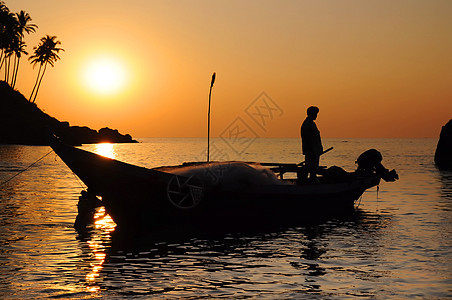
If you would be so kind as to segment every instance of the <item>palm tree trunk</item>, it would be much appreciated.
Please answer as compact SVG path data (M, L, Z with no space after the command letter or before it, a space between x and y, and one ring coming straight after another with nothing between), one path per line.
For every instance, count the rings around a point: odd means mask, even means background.
M8 83L11 85L10 79L12 82L11 67L11 63L12 65L11 58L11 54L8 59Z
M7 66L7 73L5 81L8 83L9 83L10 72L11 56L8 57L6 68Z
M11 71L12 59L10 55L9 62L9 69L8 73L9 79L10 81L11 79L10 86L12 82L12 76L13 72L12 74Z
M11 82L10 86L12 87L14 82L15 76L15 72L17 61L17 55L14 55L14 58L12 67Z
M17 78L19 67L20 61L20 57L17 57L17 64L15 70L12 85L13 89L14 88L16 84Z
M3 59L4 51L3 48L0 56L0 71L3 65Z
M13 68L12 76L11 87L15 88L14 87L14 84L16 75L17 59L17 54L14 59Z
M44 66L44 67L41 77L39 81L39 83L37 87L35 95L32 103L35 103L38 92L43 78L46 70L47 65L47 61Z
M35 83L31 94L29 100L30 103L31 101L33 96L38 82L39 80L41 70L42 66L42 65L41 63L38 71L38 75Z
M7 82L7 78L8 72L7 73L8 69L7 64L7 58L5 54L4 60L5 68L4 73L5 71L5 82Z

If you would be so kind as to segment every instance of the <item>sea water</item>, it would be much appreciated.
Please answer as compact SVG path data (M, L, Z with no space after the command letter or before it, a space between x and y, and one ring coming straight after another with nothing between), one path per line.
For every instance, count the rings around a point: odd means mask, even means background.
M27 146L0 146L0 299L56 298L157 299L246 298L273 299L447 299L452 297L452 172L439 172L432 163L437 139L324 139L324 147L335 147L321 158L321 165L338 165L350 171L356 169L355 160L365 150L375 148L383 154L383 165L397 170L401 179L391 183L382 182L379 187L370 189L363 195L356 212L348 216L286 226L277 226L205 232L170 232L164 227L137 232L117 229L113 220L100 209L93 224L85 230L75 230L73 226L77 213L78 196L84 187L80 181L55 154L51 153L31 167L33 163L51 151L49 147ZM206 139L171 139L151 138L141 139L139 144L109 144L83 145L83 149L145 167L171 166L190 161L206 161ZM238 139L234 140L212 139L209 149L210 160L226 160L293 163L302 161L299 139Z

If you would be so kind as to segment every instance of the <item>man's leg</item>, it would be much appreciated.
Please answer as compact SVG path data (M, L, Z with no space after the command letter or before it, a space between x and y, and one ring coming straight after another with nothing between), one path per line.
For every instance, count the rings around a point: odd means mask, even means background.
M307 170L309 174L309 178L312 179L316 179L317 170L319 165L319 156L317 155L306 155L306 164Z

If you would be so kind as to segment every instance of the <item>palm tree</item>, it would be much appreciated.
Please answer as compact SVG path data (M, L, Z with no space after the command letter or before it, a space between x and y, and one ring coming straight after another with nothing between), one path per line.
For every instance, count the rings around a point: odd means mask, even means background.
M35 24L29 24L32 20L29 14L22 10L20 12L15 14L16 23L15 30L15 41L13 44L12 50L15 54L15 58L13 66L12 80L11 81L12 86L14 88L17 77L21 55L22 53L27 55L28 54L25 50L26 44L22 41L26 32L28 34L36 31L37 25Z
M4 50L6 45L6 36L8 19L9 15L9 11L4 2L0 0L0 47L1 51L0 60L0 68L1 68L3 61Z
M18 37L16 33L17 21L14 14L10 13L7 7L2 3L0 6L0 47L2 51L0 57L0 69L5 64L5 81L7 81L9 73L9 69L7 64L8 64L10 56L12 53L12 49L11 51L12 44Z
M14 85L17 79L17 76L20 59L22 54L29 54L24 50L26 45L23 41L25 33L36 32L37 25L30 23L32 19L29 14L22 10L18 13L14 14L9 11L4 2L0 0L0 47L1 51L0 58L0 70L4 65L5 69L5 81L8 82L11 78L11 84ZM11 61L13 55L15 55L13 64ZM12 72L10 71L12 66Z
M15 59L13 71L13 75L11 84L14 89L17 79L17 78L19 67L20 59L22 54L28 55L28 53L29 52L25 51L26 44L22 41L19 41L17 45L14 47L14 51L16 55L17 60L17 64Z
M17 39L13 38L12 37L10 41L4 50L4 55L5 75L5 82L9 82L10 75L11 59L12 56L14 52L13 50L14 44L15 44L19 41Z
M21 9L20 13L16 13L16 19L18 23L17 26L17 31L21 38L23 38L25 33L29 34L35 32L37 27L39 27L35 24L29 24L32 20L29 14L22 10Z
M39 63L39 67L37 79L30 96L29 101L33 103L36 101L36 97L38 92L44 75L48 64L49 64L53 67L55 62L61 58L56 54L60 51L64 51L64 49L55 47L62 42L56 40L57 36L51 36L47 35L41 39L41 43L36 47L34 47L34 54L29 59L34 66Z

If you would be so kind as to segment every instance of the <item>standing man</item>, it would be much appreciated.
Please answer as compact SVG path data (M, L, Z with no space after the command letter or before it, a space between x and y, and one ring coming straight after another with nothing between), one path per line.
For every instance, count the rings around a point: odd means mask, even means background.
M315 106L310 106L307 110L307 116L302 125L300 130L302 143L302 152L305 156L306 172L304 172L305 178L309 173L309 178L315 181L317 180L316 173L319 166L319 162L320 156L323 152L323 148L319 131L314 120L316 120L319 110L319 108Z

